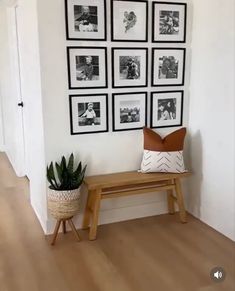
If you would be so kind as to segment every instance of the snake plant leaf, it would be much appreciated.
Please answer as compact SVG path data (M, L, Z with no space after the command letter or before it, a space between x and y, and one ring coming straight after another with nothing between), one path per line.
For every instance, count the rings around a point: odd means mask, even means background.
M81 168L83 167L80 167L81 162L80 161L79 165L75 171L74 170L73 177L76 179L78 177L81 172Z
M47 177L48 181L51 182L51 178L49 173L49 169L48 165L46 169Z
M74 163L74 157L73 153L72 153L69 158L68 167L67 165L68 171L69 173L73 173Z
M53 164L52 161L49 166L49 175L52 180L55 180L55 177Z
M81 183L82 184L85 174L87 166L85 166L80 174L78 175L77 182L78 187L80 187Z
M61 185L63 180L62 177L62 170L59 164L56 162L55 165L56 165L57 175L60 183Z
M64 156L63 156L61 160L61 167L62 169L66 169L66 160Z
M62 175L63 179L63 184L61 185L63 189L61 190L65 190L70 189L69 186L70 181L69 176L69 174L67 168L65 168L67 169L63 171L63 177Z
M80 173L82 170L82 163L80 161L77 168L75 171L75 172Z
M77 170L80 170L78 169L75 171L71 180L72 184L72 186L74 189L79 188L82 183L86 169L86 165L85 167L82 171L82 172Z
M47 177L49 177L49 167L47 165L46 169Z
M59 190L58 189L56 185L53 181L53 179L52 181L49 177L48 181L50 184L50 188L55 190Z
M51 188L55 190L57 189L56 185L51 177L50 173L50 169L47 165L47 172L46 170L47 174L47 178L49 183L51 184L50 187Z
M54 167L52 162L51 161L49 168L49 174L50 178L55 184L58 189L58 186L54 172Z

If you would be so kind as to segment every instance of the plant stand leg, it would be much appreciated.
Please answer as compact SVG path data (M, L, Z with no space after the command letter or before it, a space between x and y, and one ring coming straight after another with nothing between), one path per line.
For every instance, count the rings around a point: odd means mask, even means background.
M71 218L67 220L69 221L68 222L74 234L78 241L82 240L81 239L75 227Z
M57 221L53 235L52 242L51 240L51 245L55 245L56 240L60 226L61 222L61 220L57 220Z
M62 222L63 232L65 235L67 231L66 230L66 220L63 220Z

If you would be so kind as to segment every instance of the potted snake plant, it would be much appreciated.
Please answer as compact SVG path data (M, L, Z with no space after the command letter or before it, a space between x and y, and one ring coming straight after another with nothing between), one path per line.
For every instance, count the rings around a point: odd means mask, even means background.
M58 220L61 219L65 219L73 217L79 210L80 202L80 187L83 181L85 174L86 169L86 165L83 169L81 161L75 168L74 156L72 152L67 162L66 158L63 156L60 163L55 163L51 162L49 166L47 166L47 179L49 183L48 196L48 208L52 216Z

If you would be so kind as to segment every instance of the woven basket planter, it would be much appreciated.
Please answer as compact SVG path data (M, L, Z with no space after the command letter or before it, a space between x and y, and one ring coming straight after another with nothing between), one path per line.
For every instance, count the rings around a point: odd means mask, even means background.
M65 191L61 191L53 190L49 188L48 191L48 208L51 214L54 218L58 220L71 218L79 212L80 202L80 188L78 189Z

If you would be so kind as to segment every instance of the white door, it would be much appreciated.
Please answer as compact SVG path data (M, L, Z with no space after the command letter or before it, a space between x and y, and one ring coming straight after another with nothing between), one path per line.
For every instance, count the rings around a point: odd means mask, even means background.
M17 25L17 6L7 9L8 31L8 40L9 56L8 54L9 62L9 81L7 85L7 96L3 96L3 109L4 127L4 131L5 149L9 159L15 171L18 176L25 176L25 153L24 130L23 122L24 106L21 89L21 81L20 62L19 47Z

